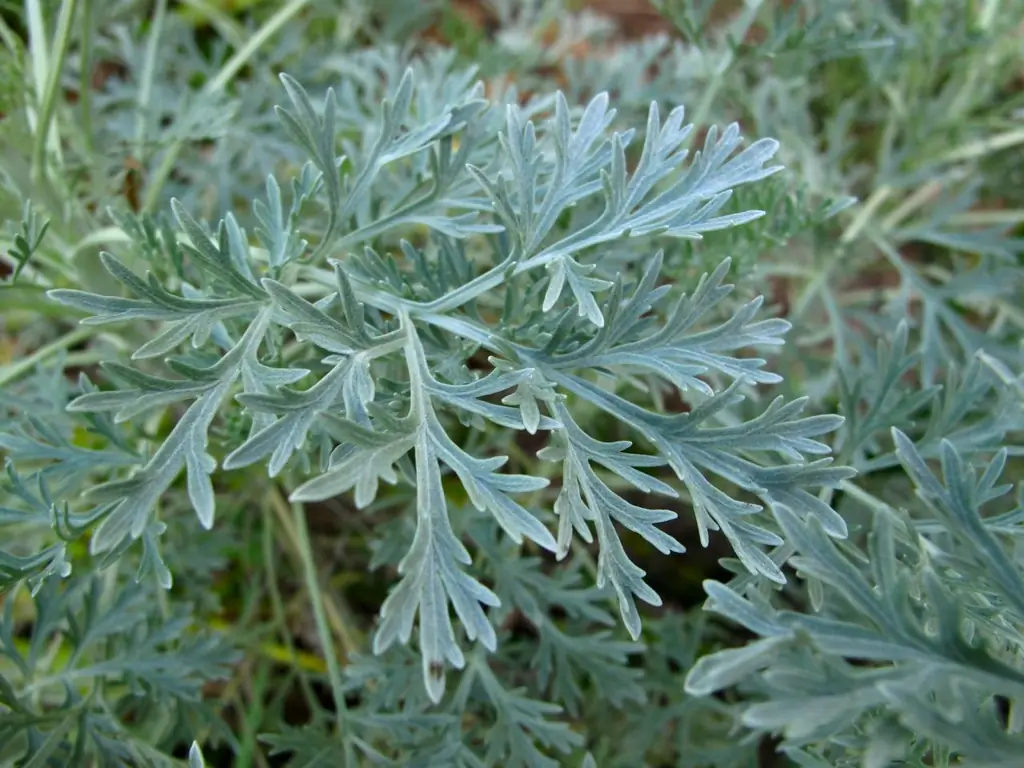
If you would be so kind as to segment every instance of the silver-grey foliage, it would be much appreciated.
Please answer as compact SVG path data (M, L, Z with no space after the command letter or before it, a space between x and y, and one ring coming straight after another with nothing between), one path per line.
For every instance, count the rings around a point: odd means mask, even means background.
M16 334L16 358L0 359L0 763L177 765L268 758L304 765L750 768L767 734L801 768L1017 766L1024 748L1024 625L1020 467L1024 368L1018 96L1021 3L745 2L720 23L711 0L658 0L681 34L604 45L614 26L555 0L487 3L503 26L492 36L445 15L461 51L406 41L442 4L382 0L308 4L254 50L258 29L219 16L209 51L173 4L157 3L143 23L132 0L76 4L90 45L69 50L61 94L85 82L89 56L126 67L78 102L57 95L48 146L34 159L37 90L3 104L0 204L22 216L0 231L0 303ZM286 718L278 691L297 692L309 706L308 723ZM31 23L27 76L43 63L38 35ZM247 66L224 78L232 53L245 50ZM50 3L26 3L52 23Z
M113 550L151 528L160 497L183 470L195 514L204 528L214 524L216 462L206 449L211 424L227 408L240 408L251 420L250 435L223 459L225 470L269 459L268 475L300 478L291 498L311 502L351 491L361 507L375 501L380 483L414 482L416 534L398 570L402 577L383 607L374 649L410 640L415 626L430 697L441 700L445 663L461 669L466 660L449 615L453 609L467 638L494 651L497 637L485 611L500 601L473 573L470 554L451 529L443 477L453 472L477 509L492 515L514 542L530 541L565 558L575 537L599 543L598 585L614 589L625 625L635 639L641 630L635 601L661 603L619 541L620 527L636 532L667 554L684 548L657 527L676 513L635 505L606 481L608 471L639 490L674 497L684 491L692 501L704 545L712 529L723 532L748 570L784 580L763 549L782 542L773 527L757 523L761 505L721 490L714 476L758 497L776 515L781 507L822 520L830 535L845 536L843 522L808 490L836 485L849 471L803 458L829 452L818 438L839 426L838 416L801 416L802 403L775 401L754 419L726 424L718 417L742 398L743 387L780 381L746 350L779 346L789 325L780 320L758 319L759 297L723 314L728 261L692 289L659 284L661 254L641 260L636 278L609 275L601 260L604 245L635 238L638 260L656 238L692 238L751 221L763 212L727 208L735 188L771 176L777 143L767 138L742 147L737 126L708 131L701 149L691 154L682 107L663 120L652 103L637 160L628 168L635 132L612 130L615 112L601 93L576 113L559 93L547 111L484 102L479 88L455 72L437 93L417 91L409 69L380 108L371 143L338 154L339 98L330 89L318 109L296 80L281 76L290 105L277 110L289 135L309 156L292 187L289 214L273 176L253 208L261 249L254 248L232 214L211 233L175 202L181 245L196 281L174 289L106 254L105 267L128 289L130 299L57 289L50 297L89 313L86 322L157 321L157 333L134 353L135 361L162 358L171 377L148 367L108 366L115 389L82 394L69 407L77 412L112 412L117 423L181 402L190 403L169 435L141 467L97 487L90 495L110 505L89 544L95 553ZM561 464L562 488L550 509L529 508L520 501L550 481L503 470L508 457L472 455L450 437L452 416L494 423L503 429L550 433L543 458ZM602 380L607 374L663 381L704 400L688 414L662 414ZM630 426L642 448L595 439L573 415L583 402ZM402 235L413 224L432 231L422 252L401 240L401 261L367 248L356 258L345 251ZM309 366L281 366L276 348L302 343ZM494 371L480 378L465 365L478 351L489 355ZM678 483L665 482L644 469L670 466ZM323 228L309 229L305 213L323 207ZM399 183L402 202L375 196Z

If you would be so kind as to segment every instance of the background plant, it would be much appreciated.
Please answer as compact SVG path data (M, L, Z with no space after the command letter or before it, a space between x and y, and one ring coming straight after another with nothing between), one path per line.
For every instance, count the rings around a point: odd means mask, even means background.
M414 14L401 3L68 2L4 8L4 66L24 86L0 93L0 201L5 211L0 447L8 460L0 498L0 760L15 765L926 765L1013 765L1021 751L1022 631L1018 442L1022 424L1019 111L1020 3L665 2L658 35L627 40L628 21L557 3L428 4Z

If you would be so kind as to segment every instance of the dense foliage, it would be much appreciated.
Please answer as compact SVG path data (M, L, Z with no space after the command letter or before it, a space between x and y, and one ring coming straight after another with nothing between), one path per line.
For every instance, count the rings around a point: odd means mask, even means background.
M1024 413L1024 264L1020 1L795 0L789 3L664 0L659 35L628 39L619 20L553 0L477 3L25 1L0 15L0 209L9 220L0 245L0 717L0 765L23 766L865 766L1019 766L1024 749L1024 500L1020 461Z

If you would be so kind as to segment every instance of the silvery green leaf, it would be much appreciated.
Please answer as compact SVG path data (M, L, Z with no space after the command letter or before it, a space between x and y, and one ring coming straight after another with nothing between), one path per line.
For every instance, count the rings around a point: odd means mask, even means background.
M102 468L129 467L138 464L138 456L121 446L101 450L79 447L60 434L39 428L46 423L36 418L27 418L33 430L21 429L9 432L0 432L0 448L27 461L53 461L59 463L41 469L39 481L58 472L69 474L96 471ZM23 499L29 498L15 486L14 492Z
M619 285L606 303L606 315L595 325L604 326L586 342L571 351L546 356L552 365L562 369L583 368L630 371L641 370L660 375L683 391L694 389L710 397L714 392L700 376L713 372L723 374L733 379L758 383L776 383L781 380L777 374L761 370L767 361L758 358L738 357L728 354L751 347L780 346L789 323L776 319L752 322L762 302L759 297L743 305L725 322L704 330L697 325L731 293L732 286L722 284L731 264L727 259L709 276L704 274L692 294L680 296L664 323L655 331L632 339L642 328L642 316L661 301L666 291L655 286L662 267L662 255L660 251L648 264L632 295L623 302Z
M983 192L981 179L969 177L964 184L943 184L939 186L939 199L926 209L928 215L899 228L892 236L902 242L913 241L925 242L957 251L995 257L1001 261L1012 263L1016 256L1024 250L1024 239L1013 236L1013 229L1005 224L986 227L966 227L956 224L955 220L976 205Z
M945 712L921 692L883 689L888 694L890 701L894 698L898 700L902 718L915 732L926 734L940 744L948 744L971 756L974 763L985 768L1012 768L1019 759L1024 742L1019 733L1009 732L1000 722L1000 717L989 701L973 712L957 713Z
M354 489L356 506L365 507L376 497L380 479L392 485L399 480L394 466L397 461L412 449L415 441L415 434L405 433L379 433L349 424L346 429L349 434L357 433L361 436L360 444L341 446L334 451L326 471L300 485L291 495L292 501L318 501L333 497Z
M718 613L762 636L788 636L792 631L775 615L775 611L761 598L755 595L749 598L740 595L728 586L713 580L704 580L703 586L708 597L704 610Z
M211 424L239 373L245 357L252 355L263 339L269 318L265 310L251 324L236 346L209 371L217 377L209 383L180 418L171 432L147 463L128 479L108 482L95 487L91 492L97 499L115 502L111 510L97 529L90 543L91 550L96 553L108 552L119 546L126 536L138 540L149 523L153 510L163 494L184 468L187 475L188 496L202 525L207 528L213 527L214 495L209 477L217 463L206 453L207 433Z
M690 669L686 676L685 688L688 693L695 696L706 695L731 686L758 672L773 663L781 646L789 640L783 636L774 636L750 643L744 647L720 651L701 657L695 666Z
M494 457L487 459L477 459L464 452L450 439L438 423L433 419L428 422L427 432L434 445L438 458L455 471L466 490L472 503L478 510L490 512L513 541L520 544L525 536L549 551L556 551L555 539L544 526L532 513L510 498L508 494L521 494L534 492L546 487L549 481L545 478L501 473L496 471L505 463L507 457Z
M528 370L517 384L514 392L504 397L501 402L506 405L519 408L521 421L526 431L530 434L534 434L541 428L549 429L558 425L540 412L540 402L552 405L557 395L555 389L548 382L544 381L540 373L534 370ZM490 362L500 369L504 361L491 357Z
M432 105L433 109L417 115L417 120L410 119L415 89L413 69L407 69L389 97L380 103L378 132L371 145L363 151L353 146L347 149L354 167L343 183L337 171L339 163L334 152L337 98L333 89L328 90L322 117L317 115L304 89L293 79L285 75L280 76L294 108L290 111L279 107L278 114L293 139L307 150L327 182L328 202L328 218L327 229L313 254L314 260L334 241L338 227L360 213L369 198L369 191L384 167L424 152L472 120L484 107L479 87L471 87L453 96L453 102ZM357 226L355 233L344 236L343 241L350 245L364 240L385 229L411 222L435 223L445 231L460 236L481 230L474 225L470 216L450 216L429 212L445 187L452 181L452 168L444 168L446 157L439 161L432 189L422 197L367 228ZM464 165L464 154L456 154L454 169Z
M753 704L743 712L743 722L751 727L775 732L785 726L786 736L794 740L807 739L824 739L847 724L867 708L879 706L884 700L883 694L874 686L864 686L852 692L846 691L832 695L808 695Z
M199 397L215 386L217 380L209 381L170 380L148 375L114 363L108 363L105 367L108 374L128 383L130 387L111 391L97 391L81 395L68 404L68 410L87 412L115 411L114 418L115 423L121 423L148 411L161 409L174 403Z
M267 292L287 318L287 323L297 334L306 335L315 343L332 352L348 354L363 347L366 340L365 332L362 327L352 328L347 324L333 318L314 305L295 294L282 284L270 278L264 278L262 283Z
M309 432L316 422L343 403L349 419L358 420L364 417L366 404L373 398L373 383L368 374L369 357L364 353L357 353L340 362L309 389L301 391L283 389L274 393L244 393L237 396L238 401L256 415L266 415L265 424L225 458L225 468L239 468L253 463L271 453L268 472L271 477L277 476L295 451L303 447ZM387 354L387 342L369 350L378 354Z
M261 301L265 294L255 280L250 266L248 248L244 244L242 235L230 213L221 224L215 242L178 200L172 200L171 205L179 225L191 241L191 245L182 245L184 250L235 295Z
M539 490L547 485L546 479L519 475L498 474L494 471L504 464L508 457L498 456L487 459L474 458L461 449L450 439L440 423L434 410L433 399L453 404L462 409L480 413L498 423L517 428L524 428L518 411L512 408L479 402L476 398L506 390L526 376L528 372L512 374L493 373L468 385L447 385L437 381L430 372L423 347L413 327L409 323L406 350L407 363L414 392L412 417L421 418L420 430L429 438L433 454L455 471L470 497L471 501L478 509L490 511L506 532L518 543L525 535L548 550L555 550L554 539L544 526L527 510L509 498L508 493L520 494Z
M586 318L599 327L604 326L604 318L593 295L594 293L606 290L614 284L609 281L594 278L587 276L594 270L595 265L582 265L568 257L548 264L548 270L552 276L541 307L545 311L549 311L556 305L566 282L577 302L579 315Z
M788 538L794 543L801 555L798 568L839 589L845 598L879 627L895 638L903 632L900 626L901 618L894 613L885 596L877 594L871 587L856 567L838 552L819 521L813 518L806 521L800 520L795 513L784 507L776 509L776 514Z
M888 639L887 635L854 623L816 616L790 616L788 622L793 630L802 630L807 632L832 653L860 659L873 660L912 660L918 655L914 649Z
M553 147L553 158L532 149L538 142L533 122L522 122L516 107L509 107L506 129L501 140L512 169L513 183L491 179L478 170L472 171L490 197L505 226L519 237L522 251L517 272L554 263L545 306L552 307L573 273L570 265L557 263L571 258L575 261L584 250L622 238L657 234L698 239L703 232L739 225L763 214L759 210L718 217L714 216L729 198L733 187L762 179L779 170L780 166L764 167L779 147L774 140L759 140L729 159L741 141L737 125L731 125L719 139L717 127L708 131L703 152L698 152L689 167L659 192L654 192L661 182L679 170L689 151L681 147L693 126L682 127L683 109L675 109L663 127L656 103L651 105L642 156L632 176L626 171L625 150L631 134L604 135L611 120L607 113L607 94L600 94L589 103L573 135L564 102L557 100L555 118L548 131ZM604 196L604 210L599 216L567 236L545 246L548 232L563 209L599 192ZM600 323L592 298L593 287L577 276L576 292L580 313ZM548 191L540 201L535 199L534 187L546 182ZM590 149L601 136L597 151Z
M502 764L522 766L526 768L556 768L560 763L547 756L539 747L552 748L563 756L585 743L583 736L570 729L567 723L551 719L562 713L562 706L530 698L523 689L510 690L504 687L491 670L477 659L469 673L474 673L485 696L495 711L501 727L488 743L487 758L490 764Z
M1001 474L1006 461L1006 454L1003 450L994 457L979 480L950 442L943 441L941 449L941 462L945 486L932 474L912 441L901 431L894 429L893 436L899 458L917 488L917 493L941 519L949 529L961 537L971 548L974 554L984 565L986 575L1020 616L1024 616L1024 578L1016 565L993 534L984 524L978 510L980 505L993 499L984 497ZM1004 485L1001 495L1011 489Z
M502 374L492 373L469 384L448 384L438 381L428 374L425 380L425 386L428 392L442 402L464 411L480 414L489 420L502 426L514 429L528 429L520 409L493 404L481 399L487 396L496 394L521 385L531 374L531 370L520 370L513 373ZM533 431L539 428L547 430L557 428L558 422L538 413Z
M982 350L975 355L979 361L990 369L1004 385L1013 388L1021 399L1024 400L1024 373L1015 375L1003 362Z
M285 264L301 256L305 251L307 243L298 236L294 229L297 209L301 204L309 182L304 180L296 180L292 208L287 218L284 211L280 187L273 175L268 175L266 181L266 203L258 199L253 201L253 213L260 224L255 231L261 242L268 252L268 262L272 268L278 269Z
M56 544L30 555L20 556L0 550L0 588L8 589L23 579L27 581L33 593L37 592L44 582L51 577L62 579L68 577L72 571L72 567L67 558L67 546L63 544Z
M587 541L591 541L590 524L595 528L599 545L598 587L608 582L616 592L624 622L634 640L640 635L640 620L633 601L634 595L653 605L660 605L660 599L642 580L643 572L629 560L612 522L639 534L664 554L683 552L685 548L673 538L658 529L656 525L674 519L676 514L668 510L648 509L628 502L609 488L594 471L592 463L602 464L641 489L675 495L670 487L635 470L636 466L656 466L662 462L656 458L623 453L628 443L609 444L593 440L577 425L564 405L557 402L555 411L564 431L563 441L555 451L548 452L544 457L563 461L563 484L555 504L555 511L559 518L558 555L566 556L574 529Z
M134 747L130 740L116 738L121 722L98 709L85 719L76 708L84 700L74 695L74 686L124 688L133 699L152 697L193 714L204 684L226 678L238 657L221 639L194 627L193 615L176 607L162 616L151 580L135 584L131 579L103 577L91 573L63 581L51 580L29 598L35 620L16 646L11 642L12 614L7 610L0 618L5 674L0 686L0 699L7 711L0 724L0 739L8 756L17 749L26 728L43 734L27 742L32 750L26 765L37 756L65 762L77 754L106 761L146 755L159 765L170 758L144 741L141 749L124 750L124 744ZM33 684L50 705L33 702L18 694ZM76 735L61 723L80 729ZM61 648L65 653L52 654L53 648Z
M171 337L171 341L153 339L150 343L152 349L160 345L165 351L196 333L200 333L210 324L231 317L255 313L259 305L250 297L190 298L175 295L164 288L150 274L145 281L138 277L112 255L101 252L101 261L108 272L140 298L134 299L107 296L69 289L57 289L49 291L47 296L61 303L93 314L82 322L88 324L101 324L140 319L173 321L159 338ZM140 357L162 354L148 351L135 356Z
M388 596L381 609L381 621L373 641L374 651L379 654L397 642L409 643L417 616L419 621L419 645L422 658L424 682L431 700L439 702L445 689L445 663L461 669L466 660L456 640L449 613L449 604L456 611L469 640L478 640L489 650L495 650L497 638L482 606L498 606L497 596L461 568L471 562L468 551L455 536L450 525L437 457L426 431L416 437L415 454L417 485L416 505L417 525L412 547L398 566L401 579Z
M188 764L189 768L206 768L206 763L201 749L197 741L193 741L190 747L188 755Z
M699 426L731 402L736 403L738 382L686 414L667 416L650 412L577 376L550 371L547 376L569 391L588 400L609 414L632 426L651 442L687 488L693 503L702 543L706 546L709 529L722 530L747 568L780 583L784 581L781 571L761 550L761 546L781 544L781 540L772 532L749 522L745 519L761 510L759 506L733 499L708 481L703 470L719 475L755 493L771 505L776 514L784 501L794 501L801 514L821 515L834 535L843 535L842 520L824 504L804 490L807 486L836 484L853 473L848 469L831 467L828 459L809 464L795 463L762 468L733 453L740 439L762 440L763 449L786 455L794 450L792 446L806 444L807 438L834 430L841 421L836 417L798 419L801 402L773 406L761 417L735 427L705 427Z
M985 297L989 301L1014 300L1024 282L1019 269L994 265L990 259L982 259L970 269L959 270L955 282L937 280L920 270L902 255L890 239L875 236L872 241L900 277L900 289L893 292L886 310L894 315L918 317L918 347L924 384L932 385L950 360L971 360L977 350L982 349L1014 367L1022 365L1021 350L1016 340L1000 333L987 333L970 322L956 307L957 302ZM921 313L907 313L911 302L921 302Z

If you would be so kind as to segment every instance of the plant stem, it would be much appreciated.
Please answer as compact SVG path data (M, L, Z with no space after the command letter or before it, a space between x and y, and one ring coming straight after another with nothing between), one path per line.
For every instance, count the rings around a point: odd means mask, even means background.
M350 612L339 604L339 599L328 593L323 595L326 614L329 622L342 647L343 654L349 656L359 651L363 644L358 632L349 628L349 622L346 622L346 617L350 616ZM293 521L289 505L279 491L273 490L270 501L276 513L277 519L288 540L294 552L299 555L299 546L298 533Z
M878 186L865 203L857 212L853 220L840 237L839 243L845 245L853 241L861 232L868 223L875 212L892 194L892 189L886 185Z
M343 728L343 716L346 710L345 695L339 666L324 608L321 590L311 547L304 505L300 503L291 504L298 536L299 553L302 560L305 580L314 614L318 637L323 648L337 717L336 724L340 732Z
M941 158L941 162L956 162L981 158L990 153L1024 143L1024 128L1019 128L967 143L953 150Z
M289 505L276 488L271 491L271 502L281 521L289 520L294 539L294 543L303 567L304 578L314 616L318 638L323 648L337 718L336 725L338 733L344 732L344 714L347 709L338 659L325 606L325 597L320 585L312 552L304 506L299 503L292 503L290 507L291 517L288 517Z
M898 520L899 516L890 505L869 492L865 490L855 483L845 480L840 483L838 490L843 492L856 499L873 511L880 512Z
M45 98L46 84L49 79L49 57L45 23L40 2L36 0L35 2L26 2L26 22L28 30L28 43L36 105L41 104ZM36 130L39 125L38 112L30 111L29 120L29 127Z
M205 84L201 92L201 97L208 97L221 92L252 57L261 46L276 34L312 0L291 0L265 22L261 28L228 60L217 74ZM184 145L184 140L179 139L169 146L147 189L142 208L142 213L151 213Z
M234 47L240 48L244 45L245 29L229 13L221 9L218 5L224 5L200 0L182 0L182 5L186 6L211 25L226 40Z
M941 193L944 183L936 178L922 185L910 195L880 223L880 229L884 232L888 232L896 228L907 218L924 205L932 201Z
M690 121L699 129L703 126L710 114L715 100L725 80L726 74L736 62L735 50L729 49L713 73L710 80L702 90L703 95ZM737 41L742 41L750 30L758 15L763 0L753 0L747 2L745 10L739 15L736 28L731 31ZM702 55L707 55L707 51L702 51Z
M92 86L91 77L92 71L93 0L82 0L82 21L81 58L79 90L79 99L81 127L85 149L91 160L94 149L94 140L92 124L92 103L91 96Z
M167 4L166 0L157 0L150 28L139 88L136 120L135 157L141 164L145 164L146 155L145 151L151 95L159 41L162 33Z
M49 139L50 129L60 87L61 75L70 43L72 22L77 10L78 0L66 0L62 4L53 48L56 55L50 64L46 86L43 95L33 150L32 165L32 173L34 181L41 181L45 174L46 147Z
M91 327L80 327L75 330L38 349L34 353L0 369L0 387L5 386L22 375L47 358L93 336L97 331Z
M299 684L312 711L317 701L305 671L310 670L322 674L326 672L326 664L311 654L300 653L295 647L287 623L287 618L277 581L273 542L274 526L274 518L270 510L264 507L263 545L264 563L266 571L267 592L270 598L272 613L280 633L286 654L274 657L278 661L287 660L294 670Z

